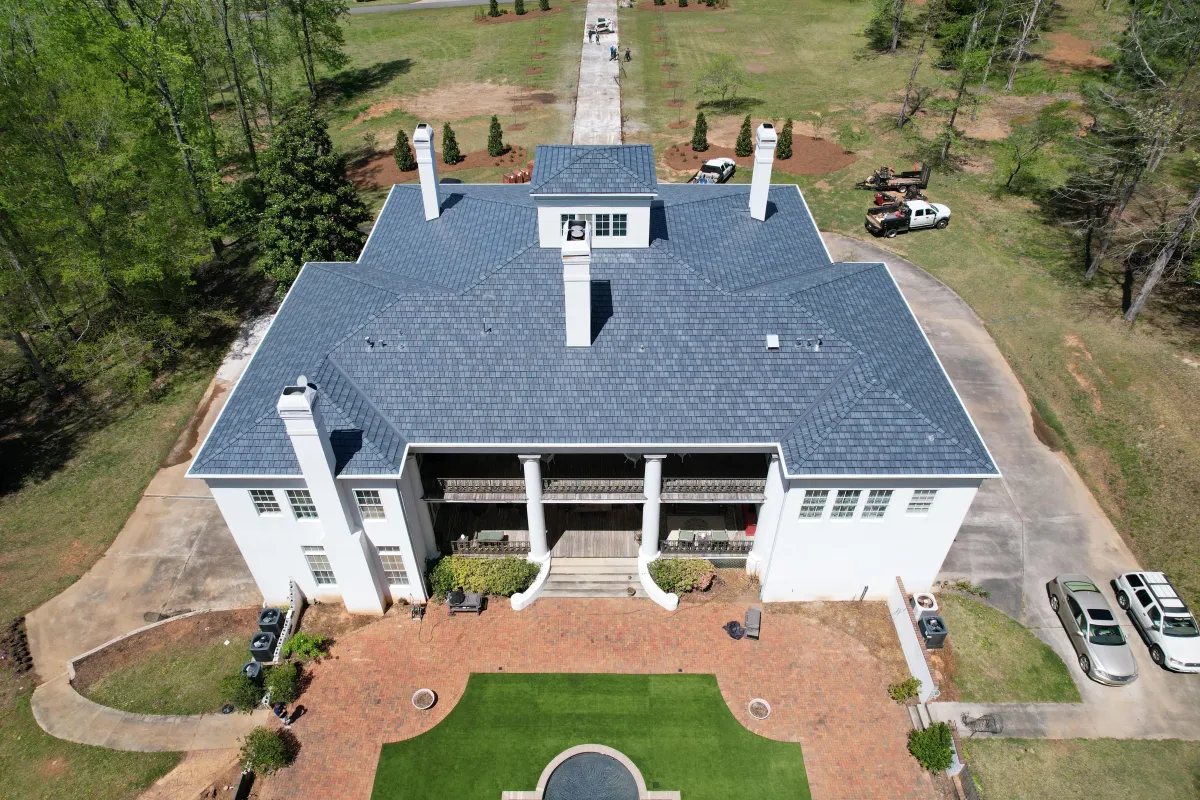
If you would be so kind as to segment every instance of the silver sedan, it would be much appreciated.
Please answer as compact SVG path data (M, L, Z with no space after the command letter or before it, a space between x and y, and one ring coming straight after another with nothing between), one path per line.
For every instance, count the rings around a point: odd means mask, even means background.
M1079 574L1062 574L1047 583L1047 591L1051 607L1058 615L1077 655L1081 670L1093 680L1106 685L1124 685L1132 682L1139 676L1135 659L1116 618L1097 585L1086 576Z

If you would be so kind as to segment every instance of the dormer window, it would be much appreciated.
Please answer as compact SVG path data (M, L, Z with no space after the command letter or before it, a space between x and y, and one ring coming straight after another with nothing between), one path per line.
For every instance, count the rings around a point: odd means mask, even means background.
M596 214L595 219L595 236L600 237L627 237L628 223L628 214Z

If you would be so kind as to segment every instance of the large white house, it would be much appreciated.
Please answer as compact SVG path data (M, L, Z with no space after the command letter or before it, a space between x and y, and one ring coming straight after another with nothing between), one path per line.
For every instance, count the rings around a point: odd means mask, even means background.
M645 565L655 558L701 555L757 573L765 601L885 597L895 575L912 591L930 587L982 480L998 474L996 466L885 265L832 262L797 186L770 184L776 132L759 126L752 185L659 185L649 145L537 147L532 181L525 185L438 184L430 126L420 125L414 135L421 184L393 188L358 262L306 264L188 473L206 480L266 600L283 602L294 579L309 597L343 601L352 612L379 613L393 600L424 601L426 562L440 554L521 555L544 565L538 581L514 606L555 594L555 574L597 556L618 564L639 591L667 606L674 602L650 584Z

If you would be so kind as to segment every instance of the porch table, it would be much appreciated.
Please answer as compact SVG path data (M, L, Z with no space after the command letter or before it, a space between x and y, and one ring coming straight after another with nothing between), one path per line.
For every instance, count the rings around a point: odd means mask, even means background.
M499 542L504 540L505 536L504 531L490 530L486 530L482 531L479 531L476 537L476 541L485 542Z
M678 540L682 542L686 542L690 543L695 541L695 532L688 530L680 530L678 533Z

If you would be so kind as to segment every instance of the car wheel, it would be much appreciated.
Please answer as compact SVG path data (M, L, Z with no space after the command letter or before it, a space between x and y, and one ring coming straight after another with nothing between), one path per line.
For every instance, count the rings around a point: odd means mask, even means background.
M938 229L943 229L947 228L949 223L949 219L943 219L938 221L934 226Z
M1059 610L1060 604L1059 600L1057 596L1052 594L1050 597L1049 602L1052 609L1056 612Z
M1118 591L1116 597L1118 605L1121 609L1128 611L1130 607L1130 602L1126 593L1122 591Z
M1163 666L1165 661L1164 653L1158 645L1152 645L1150 649L1150 655L1154 663L1159 666Z
M1082 671L1086 674L1090 674L1091 665L1090 660L1087 655L1079 655L1079 665Z
M890 229L885 231L884 236L889 239L895 238L897 235L897 229Z

